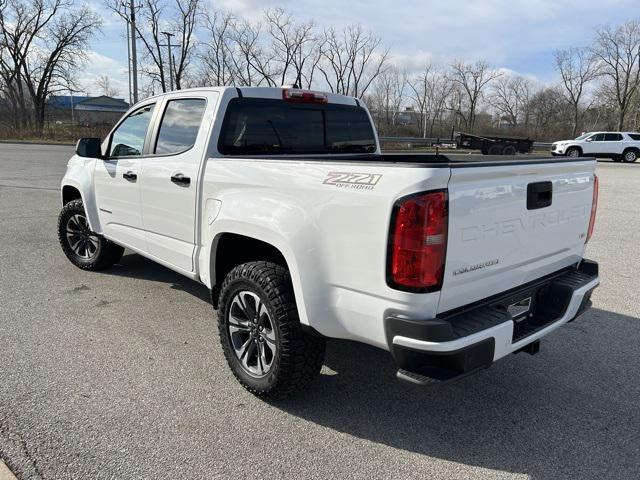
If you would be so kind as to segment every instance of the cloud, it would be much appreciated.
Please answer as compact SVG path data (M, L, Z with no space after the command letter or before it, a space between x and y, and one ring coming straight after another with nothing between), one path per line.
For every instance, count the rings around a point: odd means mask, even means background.
M108 75L112 86L118 90L118 97L123 98L128 101L128 73L126 61L126 56L124 63L109 56L101 54L95 51L91 51L87 53L88 60L84 67L79 71L77 80L83 91L92 95L97 95L102 94L96 84L97 79L102 75Z
M587 45L591 42L595 27L605 23L618 24L630 18L637 9L637 0L424 0L420 1L356 0L221 0L205 0L207 10L220 9L231 11L240 17L258 21L266 7L282 7L301 21L314 20L320 28L327 27L339 28L358 22L382 38L384 45L391 49L391 62L399 68L410 72L420 70L428 62L447 64L455 60L473 61L477 59L485 59L496 68L503 68L546 82L558 80L553 67L553 51L558 48ZM91 61L82 74L82 81L88 91L95 93L95 78L104 73L110 75L124 97L128 95L127 74L127 47L125 37L126 22L103 7L97 7L105 23L102 34L92 45ZM139 59L144 55L139 42Z
M239 15L256 18L265 7L282 7L302 19L314 18L320 26L341 26L351 23L360 23L378 34L390 48L396 63L409 65L420 64L426 57L446 64L454 59L473 60L482 58L497 66L504 66L522 72L546 78L553 75L552 56L553 49L589 44L595 27L603 23L620 23L628 19L637 8L637 0L433 0L427 1L345 0L294 0L288 1L266 0L210 0L212 6L233 11Z

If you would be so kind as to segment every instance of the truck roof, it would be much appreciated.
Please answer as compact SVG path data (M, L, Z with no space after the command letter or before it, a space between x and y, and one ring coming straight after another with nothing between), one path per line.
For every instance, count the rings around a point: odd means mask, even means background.
M288 86L278 87L251 87L218 86L214 87L197 87L166 92L162 93L146 98L138 103L170 94L197 93L198 92L217 92L221 94L231 90L235 91L238 96L253 98L278 99L282 99L282 91L288 89L295 89ZM327 98L328 103L351 105L361 106L361 102L357 98L334 93L317 90L300 89L295 90L311 91L324 94Z

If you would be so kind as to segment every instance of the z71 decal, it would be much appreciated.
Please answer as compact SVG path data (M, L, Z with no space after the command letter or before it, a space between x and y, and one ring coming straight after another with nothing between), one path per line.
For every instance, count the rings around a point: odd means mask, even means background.
M339 188L344 188L364 190L372 190L381 178L381 174L358 173L342 172L329 172L322 184L333 185Z

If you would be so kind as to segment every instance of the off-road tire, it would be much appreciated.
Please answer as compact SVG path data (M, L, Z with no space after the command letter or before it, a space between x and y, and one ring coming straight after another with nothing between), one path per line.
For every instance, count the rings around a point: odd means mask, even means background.
M65 204L60 213L58 219L58 238L63 251L69 260L76 266L84 270L97 271L110 267L120 260L124 252L124 248L108 240L102 236L89 230L87 224L87 234L90 234L97 244L95 253L88 258L84 258L77 254L73 249L67 234L67 230L69 219L74 216L84 218L86 223L86 213L81 199L76 199Z
M319 373L324 360L326 342L324 338L318 335L305 332L300 324L290 275L287 269L282 266L266 261L255 261L239 265L230 271L226 277L221 288L218 315L218 328L221 345L228 364L233 374L242 386L257 396L273 399L280 399L307 388ZM257 295L267 310L276 335L276 350L270 370L262 378L256 378L246 371L235 352L229 329L229 316L232 300L242 292L251 292Z

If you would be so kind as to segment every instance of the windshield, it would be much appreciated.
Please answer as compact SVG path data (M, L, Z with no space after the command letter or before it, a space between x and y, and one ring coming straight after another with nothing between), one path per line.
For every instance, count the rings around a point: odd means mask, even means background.
M227 155L252 155L356 153L373 153L376 149L375 137L371 123L365 109L361 107L336 104L308 104L290 103L280 100L242 97L231 100L227 109L218 146L221 153Z
M583 140L587 138L593 134L592 132L587 132L589 133L585 133L574 139L577 140Z

